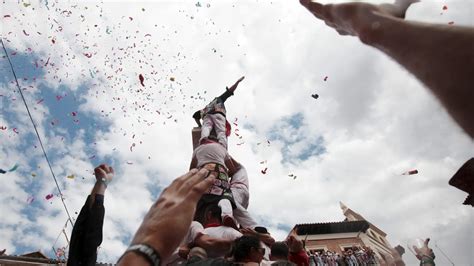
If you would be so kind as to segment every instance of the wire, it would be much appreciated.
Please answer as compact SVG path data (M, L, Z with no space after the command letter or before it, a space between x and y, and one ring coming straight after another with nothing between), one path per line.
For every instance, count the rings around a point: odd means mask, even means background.
M437 244L437 242L435 242L435 248L436 246L439 250L446 258L453 266L455 265L454 263L445 253Z
M14 77L16 82L17 87L22 99L27 111L29 117L33 125L35 131L42 150L50 170L58 191L65 210L68 217L68 220L71 224L73 226L72 220L65 202L63 196L62 192L60 188L55 175L48 157L45 150L40 136L31 114L28 106L25 99L18 82L18 80L11 61L8 54L3 41L3 38L0 38L0 41L9 63Z

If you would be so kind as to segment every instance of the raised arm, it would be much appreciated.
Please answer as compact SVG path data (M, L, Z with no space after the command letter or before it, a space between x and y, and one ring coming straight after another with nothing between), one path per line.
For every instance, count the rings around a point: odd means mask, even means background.
M164 190L156 202L151 207L134 237L131 244L136 247L139 245L146 245L154 250L164 260L168 258L179 245L184 238L191 224L198 201L214 182L215 178L212 174L206 178L208 172L205 168L198 171L194 169L186 174L174 180L172 184ZM119 260L118 265L144 265L148 263L143 254L138 251L127 250Z
M241 167L240 163L239 163L229 155L230 156L226 157L225 162L226 167L229 169L229 176L233 176Z
M358 36L363 43L375 47L391 57L404 67L426 85L445 107L448 112L470 137L474 139L474 104L472 104L474 97L474 28L468 27L431 24L403 20L400 14L404 14L409 5L405 6L405 10L396 9L397 5L384 4L379 6L365 3L352 3L325 5L307 0L300 0L301 4L307 8L313 15L322 20L329 26L334 28L342 35L349 35Z
M76 220L72 231L68 257L68 265L74 266L77 265L91 265L96 263L97 253L97 247L102 243L103 233L103 223L105 214L105 210L103 205L105 192L107 185L113 178L114 172L113 168L105 164L104 163L94 169L96 181L92 190L80 212Z

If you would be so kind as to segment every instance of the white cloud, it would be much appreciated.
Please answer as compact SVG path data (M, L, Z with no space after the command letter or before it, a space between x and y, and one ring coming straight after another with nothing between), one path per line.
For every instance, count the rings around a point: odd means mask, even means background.
M27 55L35 57L44 66L48 57L53 64L43 67L46 73L34 83L31 79L24 83L36 85L28 91L27 100L32 104L46 94L56 95L66 92L75 99L70 106L62 106L55 99L36 106L33 113L48 151L71 213L78 212L93 184L92 167L101 160L113 165L117 173L105 196L106 214L103 243L99 252L99 261L113 261L122 253L147 210L162 188L187 170L191 154L192 114L242 75L247 76L227 104L229 121L234 122L236 118L241 139L233 134L229 141L229 152L248 169L251 185L250 212L281 240L286 234L284 227L292 228L295 223L337 221L344 219L337 204L341 200L386 232L392 244L404 244L404 239L429 236L461 265L470 264L469 252L472 248L472 230L466 221L473 218L460 203L466 195L447 185L448 180L466 159L472 156L473 142L452 120L434 97L415 79L388 57L350 37L342 37L315 19L295 1L204 1L199 9L193 1L169 2L158 1L133 4L124 2L68 4L50 3L47 10L44 2L25 7L22 3L7 3L1 12L3 32L9 48L21 52L31 48ZM8 218L0 218L1 244L11 252L24 248L51 250L48 246L58 236L66 218L58 198L51 204L42 198L56 189L39 150L22 147L23 138L35 140L23 106L8 79L1 86L2 104L1 125L20 128L22 135L2 131L2 167L19 162L26 168L18 173L0 176L8 180L1 189L2 213L11 213ZM472 26L472 10L465 1L453 0L445 3L424 1L413 6L407 15L409 19L445 23L449 21ZM320 136L326 153L297 159L299 155ZM76 124L61 120L57 128L48 125L60 113L78 111L80 123ZM301 127L290 129L283 121L297 114L302 116ZM24 203L31 192L37 197L36 211ZM14 241L25 230L35 231L20 244ZM413 176L400 176L402 172L416 167L421 173ZM274 133L273 128L284 138L266 142ZM38 172L38 179L24 179L32 171ZM35 62L24 64L26 76ZM138 74L144 75L145 88L139 84ZM446 262L435 248L440 265ZM413 256L406 254L407 262L415 263ZM74 173L77 177L71 181L65 177ZM321 96L316 100L310 97L314 92ZM440 15L445 4L450 8ZM268 171L264 176L260 171L266 167ZM294 160L284 160L289 154Z

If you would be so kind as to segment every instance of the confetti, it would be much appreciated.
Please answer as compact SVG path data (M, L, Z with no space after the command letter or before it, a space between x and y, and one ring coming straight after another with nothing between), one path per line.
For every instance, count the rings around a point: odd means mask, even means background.
M32 196L28 196L27 201L26 199L27 204L29 204L34 203L32 202L36 199Z
M144 87L145 87L144 82L144 78L142 74L139 74L139 78L140 84Z
M450 21L449 23L448 21L448 25L453 25L454 23L454 21Z
M324 81L327 81L328 77L329 76L325 76L324 79Z
M6 130L8 128L5 126L0 126L0 130Z
M23 32L26 36L30 36L29 35L24 29Z
M41 99L37 101L37 104L39 104L43 102L44 100L45 99Z
M8 172L12 172L16 170L18 170L16 169L20 166L17 164L15 164L12 168L8 170Z
M75 116L73 117L77 116L77 112L73 111L71 114L73 115L71 116Z
M442 9L443 10L447 10L448 8L445 4Z
M44 199L49 200L55 196L53 194L49 194L44 197L46 198Z
M175 81L175 78L174 77L170 77L170 81Z
M311 95L314 99L318 99L319 97L319 95L317 94L313 94Z
M88 57L86 58L91 58L92 56L92 54L90 53L84 53L84 56Z
M262 175L263 174L267 174L266 173L268 169L267 166L265 169L261 170Z
M75 177L75 175L71 174L72 175L68 175L67 178L70 179L74 179Z
M36 173L31 173L32 178L33 177L36 177L37 176Z
M201 6L200 2L198 2L194 5L197 7L201 7Z
M8 18L12 16L9 15L4 15L4 18Z
M18 129L17 128L13 128L13 132L16 132L14 133L19 134Z
M407 171L401 174L404 175L411 175L418 174L418 170L416 169L412 169L414 170Z

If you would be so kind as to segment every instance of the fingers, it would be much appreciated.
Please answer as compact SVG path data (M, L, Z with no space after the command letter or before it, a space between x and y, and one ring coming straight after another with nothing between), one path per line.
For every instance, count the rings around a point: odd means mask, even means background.
M237 82L241 82L245 77L246 76L242 76Z
M300 0L300 3L304 6L315 16L320 19L324 19L324 5L321 4L317 2L313 2L310 0Z
M413 247L414 251L418 254L420 253L420 251L414 244Z
M187 174L184 176L187 176L185 180L181 189L185 190L186 191L190 189L190 188L194 186L205 178L206 178L209 172L210 171L204 168L203 168L198 171L196 170L198 169L193 169L189 172L188 173L188 174L191 173L192 170L193 172L193 174L192 175L187 175Z
M206 178L203 179L193 186L190 192L189 196L189 200L192 201L197 202L205 192L209 190L209 189L213 184L216 178L216 177L213 173Z
M424 244L427 248L428 246L428 244L430 240L430 238L426 238L428 239L425 239Z

